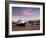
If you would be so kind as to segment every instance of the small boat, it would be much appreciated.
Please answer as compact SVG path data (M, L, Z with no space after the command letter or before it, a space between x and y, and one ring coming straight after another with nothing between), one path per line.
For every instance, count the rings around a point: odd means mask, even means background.
M18 20L16 24L16 25L21 26L25 26L26 22L24 21Z

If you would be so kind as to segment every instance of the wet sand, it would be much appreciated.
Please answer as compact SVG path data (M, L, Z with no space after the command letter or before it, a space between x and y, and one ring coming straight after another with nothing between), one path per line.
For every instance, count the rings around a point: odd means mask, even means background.
M12 24L12 31L20 31L31 30L40 30L40 25L33 25L29 23L25 24L27 25L21 26L14 24Z

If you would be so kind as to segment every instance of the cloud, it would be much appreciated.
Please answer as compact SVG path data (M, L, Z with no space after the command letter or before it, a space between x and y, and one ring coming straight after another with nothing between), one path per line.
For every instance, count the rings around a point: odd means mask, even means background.
M21 16L31 16L32 14L32 13L26 10L23 10L20 15Z
M13 14L12 21L16 21L15 22L18 20L22 20L26 21L33 20L39 20L40 18L39 11L34 10L33 12L31 9L25 9L21 10L21 12L18 12L16 16L16 12L14 16Z

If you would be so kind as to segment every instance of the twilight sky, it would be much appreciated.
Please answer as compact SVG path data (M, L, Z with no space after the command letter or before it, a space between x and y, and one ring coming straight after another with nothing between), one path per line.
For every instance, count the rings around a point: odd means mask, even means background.
M20 20L18 19L23 20L37 20L38 19L39 21L40 17L40 8L36 8L28 7L12 7L12 20L15 21Z

